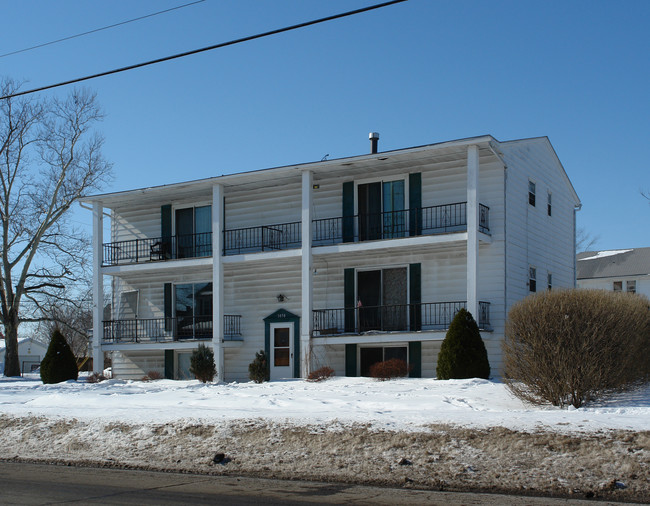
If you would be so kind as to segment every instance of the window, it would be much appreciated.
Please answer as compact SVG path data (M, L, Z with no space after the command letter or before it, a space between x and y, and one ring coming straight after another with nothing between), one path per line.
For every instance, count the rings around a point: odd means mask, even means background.
M547 275L547 289L550 290L552 289L552 275L553 274L549 273Z
M408 284L406 267L397 267L378 270L365 270L357 272L357 301L359 324L359 331L364 332L374 330L388 331L407 330L407 290Z
M175 224L177 248L177 254L178 258L188 258L210 256L212 253L212 238L211 229L212 225L211 206L207 206L183 208L175 210Z
M536 292L536 268L531 266L529 266L529 291L532 292Z
M397 181L376 182L358 185L359 241L386 238L404 237L406 232L405 189L405 180L395 180Z
M616 292L621 292L622 290L622 281L614 281L613 284L613 291Z
M212 302L212 283L195 283L193 284L179 284L175 286L175 315L177 319L177 334L179 338L212 338L212 323L213 319Z
M399 359L408 362L408 350L406 346L386 346L384 347L360 347L360 375L366 377L370 376L370 367L376 363L387 360L394 359Z
M635 280L631 280L626 282L626 291L630 293L636 293L636 282Z
M547 212L548 216L551 216L552 214L552 196L550 192L547 195Z
M528 200L530 205L534 207L535 207L536 203L536 186L534 182L530 181L529 180L528 195Z

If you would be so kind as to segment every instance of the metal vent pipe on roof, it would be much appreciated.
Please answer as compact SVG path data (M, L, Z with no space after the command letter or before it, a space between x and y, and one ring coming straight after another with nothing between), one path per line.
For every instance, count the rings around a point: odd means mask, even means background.
M371 154L376 154L378 151L378 147L379 133L375 132L370 132L369 135L370 142L371 148Z

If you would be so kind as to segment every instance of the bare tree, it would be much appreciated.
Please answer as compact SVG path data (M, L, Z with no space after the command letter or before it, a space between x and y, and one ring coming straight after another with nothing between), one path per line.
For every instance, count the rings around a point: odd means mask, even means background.
M590 251L600 239L600 235L593 235L586 231L585 227L578 227L576 231L576 254L588 251Z
M4 328L6 347L5 376L16 376L20 374L17 350L18 329L22 323L44 321L46 304L68 300L66 287L74 283L87 267L85 260L89 240L72 227L68 218L68 211L74 202L96 190L110 174L110 166L101 154L103 138L92 130L94 126L102 117L95 95L86 91L75 90L65 100L28 98L6 99L0 101L0 223L2 238L0 277L0 322ZM11 95L20 86L8 78L0 81L1 96Z

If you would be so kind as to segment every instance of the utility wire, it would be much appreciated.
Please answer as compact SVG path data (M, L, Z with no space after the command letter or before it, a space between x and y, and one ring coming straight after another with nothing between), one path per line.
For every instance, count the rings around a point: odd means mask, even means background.
M408 0L393 0L387 2L314 20L250 36L245 37L182 53L124 67L103 72L58 83L16 93L0 97L0 100L8 99L50 89L101 77L126 71L171 60L188 56L203 52L225 47L289 31L365 12L395 4L407 1Z
M40 44L3 54L0 54L0 58L3 58L12 55L32 50L72 39L112 28L151 17L186 7L204 2L206 0L196 0L196 1L175 7L142 16L132 19L120 22L99 28L66 37L49 42Z

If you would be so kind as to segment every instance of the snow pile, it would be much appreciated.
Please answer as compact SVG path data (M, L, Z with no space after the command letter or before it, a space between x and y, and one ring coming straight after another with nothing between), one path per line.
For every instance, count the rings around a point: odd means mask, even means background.
M578 259L579 261L590 260L612 256L619 255L633 250L629 249L626 249L624 250L609 250L594 252L594 255L589 257L583 258Z
M318 383L290 380L258 384L253 383L203 384L197 381L180 381L162 380L146 382L138 381L110 380L94 384L73 381L52 385L43 385L36 376L18 379L4 378L0 380L0 413L15 416L39 416L91 420L118 421L135 424L168 422L185 419L209 422L256 419L300 425L325 424L334 421L369 424L376 428L391 430L412 430L432 424L453 424L459 426L481 428L498 426L521 431L543 430L590 432L602 430L647 430L650 417L650 386L584 408L564 410L550 406L538 407L525 404L510 393L503 383L477 379L440 381L429 379L406 379L378 382L368 378L336 378Z

